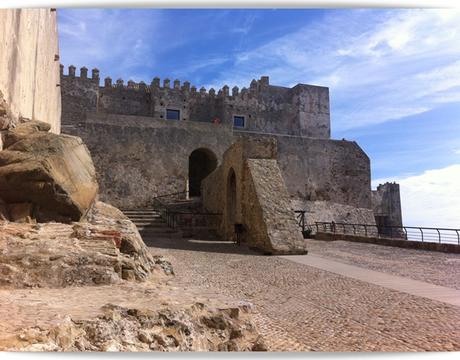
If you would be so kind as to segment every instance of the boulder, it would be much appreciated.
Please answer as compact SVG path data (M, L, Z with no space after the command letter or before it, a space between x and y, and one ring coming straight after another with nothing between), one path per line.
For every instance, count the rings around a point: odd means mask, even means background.
M48 124L36 121L30 121L21 124L5 133L3 138L5 149L0 152L0 197L8 204L27 203L31 204L31 216L39 222L57 221L62 222L78 221L83 218L94 203L96 199L98 188L95 169L89 151L80 138L67 135L59 135L47 132L50 128Z

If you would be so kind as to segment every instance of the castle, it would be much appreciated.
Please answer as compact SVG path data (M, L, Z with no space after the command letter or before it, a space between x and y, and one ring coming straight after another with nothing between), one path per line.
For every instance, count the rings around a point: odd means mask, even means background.
M355 141L331 139L329 89L325 87L299 84L291 88L271 85L267 76L252 80L248 88L230 88L226 85L219 89L198 89L187 82L153 79L150 85L128 81L126 86L121 78L114 83L108 76L100 86L99 70L93 69L90 78L86 67L81 68L79 77L74 66L70 66L66 75L61 64L62 132L80 136L90 149L98 174L102 200L122 208L140 208L149 206L154 196L187 190L192 197L201 196L207 210L227 212L216 196L224 203L230 202L218 196L227 192L225 183L227 174L215 175L236 157L250 165L244 168L260 201L261 193L255 161L249 164L248 159L270 159L275 161L275 173L264 174L275 178L279 170L279 187L286 190L287 203L277 198L284 190L265 195L273 202L271 209L281 202L290 210L306 210L307 222L324 221L402 226L399 184L387 183L379 186L376 191L371 191L370 159ZM236 221L244 222L244 204L240 204ZM264 163L261 169L271 168L273 161ZM238 203L249 201L237 195ZM242 150L230 150L238 143ZM265 191L271 192L270 187L267 183ZM260 145L248 146L249 141ZM241 183L245 175L241 171Z

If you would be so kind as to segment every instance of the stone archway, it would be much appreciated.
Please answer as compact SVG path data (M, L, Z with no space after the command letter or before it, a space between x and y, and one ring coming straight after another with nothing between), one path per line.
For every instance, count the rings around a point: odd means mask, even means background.
M217 158L215 154L210 150L205 148L200 148L195 150L190 154L189 159L189 196L193 197L201 195L201 183L203 179L207 177L210 173L216 169L217 165Z

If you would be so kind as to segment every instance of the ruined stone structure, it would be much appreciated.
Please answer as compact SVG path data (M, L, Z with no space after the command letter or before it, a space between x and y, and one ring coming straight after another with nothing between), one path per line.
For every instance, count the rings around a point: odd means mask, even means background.
M372 201L373 209L377 225L382 226L402 226L402 216L399 184L395 183L388 183L378 185L376 190L372 191Z
M329 89L325 87L299 84L291 88L271 85L267 76L252 81L248 89L234 87L231 91L227 85L218 90L202 88L198 90L188 82L173 81L154 78L150 85L128 81L126 86L121 78L114 83L106 77L101 87L98 69L93 69L89 78L87 68L81 68L79 77L74 66L70 66L66 75L61 65L62 113L63 132L83 137L94 159L101 191L101 199L121 208L149 207L155 196L188 190L192 197L215 192L224 198L223 204L231 203L231 193L227 185L228 173L217 175L211 172L219 166L225 168L226 151L232 148L232 144L251 139L263 143L268 139L274 140L276 150L269 158L276 162L276 172L280 174L288 201L280 201L293 218L295 209L307 209L307 222L326 221L375 224L370 181L370 160L356 142L330 139ZM259 183L258 176L276 176L271 172L264 174L255 170L260 167L249 157L242 157L240 166L246 166L253 184ZM222 230L224 234L230 229L226 224L229 220L225 208L213 208L208 196L204 204L210 210L223 211ZM219 179L219 189L211 189L212 181L204 181L210 173L215 179ZM234 168L237 182L236 189L242 189L238 181L245 181ZM244 209L240 194L236 194L237 208ZM243 216L241 210L238 220L246 224L249 215ZM261 194L272 197L275 204L280 193ZM261 187L254 189L260 199ZM263 167L268 169L270 161L265 161ZM263 191L271 191L268 185Z

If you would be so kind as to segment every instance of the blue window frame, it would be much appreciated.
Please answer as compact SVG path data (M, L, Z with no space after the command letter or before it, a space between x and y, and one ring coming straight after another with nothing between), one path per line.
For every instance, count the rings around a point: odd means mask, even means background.
M167 109L166 112L166 119L169 120L179 120L180 118L180 111L178 110L171 109Z
M233 123L234 127L243 128L245 127L245 117L243 116L234 116L233 119Z

